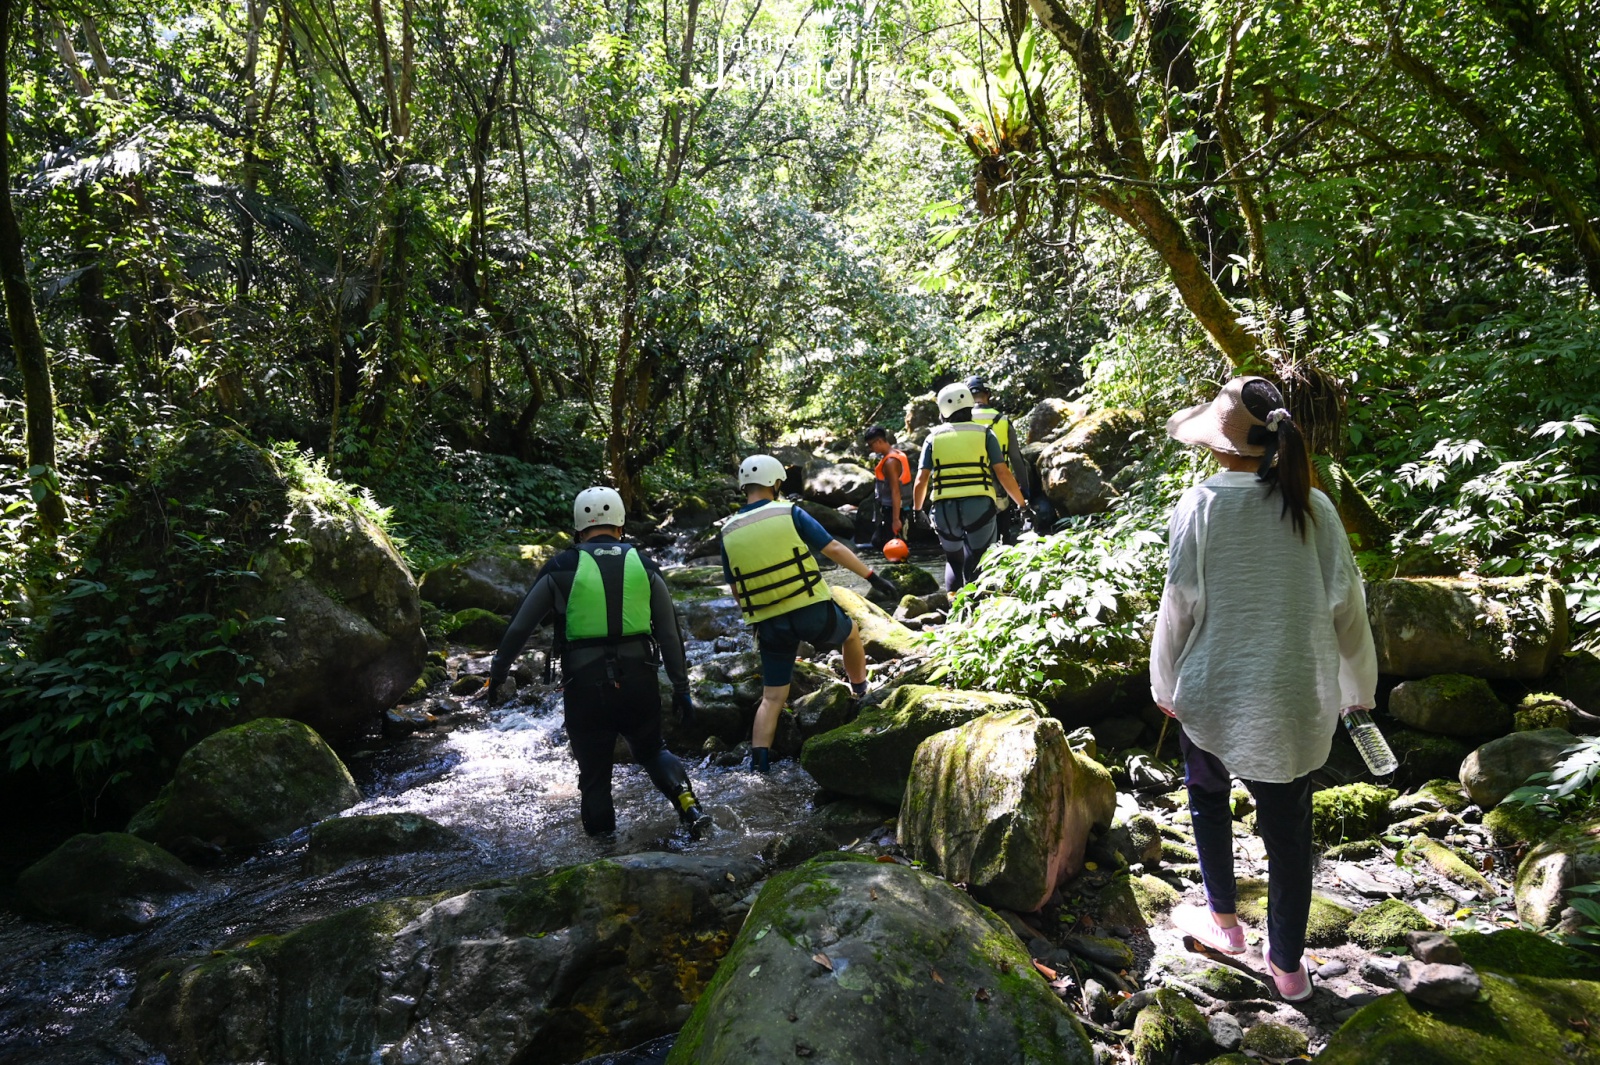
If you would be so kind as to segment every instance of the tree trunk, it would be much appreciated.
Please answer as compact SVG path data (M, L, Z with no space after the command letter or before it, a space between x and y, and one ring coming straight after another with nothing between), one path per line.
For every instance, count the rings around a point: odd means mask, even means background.
M51 536L66 522L67 513L57 477L53 418L55 411L49 361L27 276L22 237L11 199L11 166L9 132L9 46L15 6L13 0L0 0L0 185L6 194L0 198L0 282L25 397L26 435L30 482L37 502L41 528Z

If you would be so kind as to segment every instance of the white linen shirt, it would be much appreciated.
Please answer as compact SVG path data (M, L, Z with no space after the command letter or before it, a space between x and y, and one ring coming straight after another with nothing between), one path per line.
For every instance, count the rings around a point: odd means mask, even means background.
M1253 472L1220 472L1184 493L1169 522L1169 567L1151 648L1150 676L1154 701L1173 712L1194 744L1219 758L1231 773L1245 780L1289 783L1325 764L1342 707L1375 705L1377 665L1361 579L1335 506L1323 492L1313 489L1306 537L1303 541L1282 509L1282 495L1270 494Z

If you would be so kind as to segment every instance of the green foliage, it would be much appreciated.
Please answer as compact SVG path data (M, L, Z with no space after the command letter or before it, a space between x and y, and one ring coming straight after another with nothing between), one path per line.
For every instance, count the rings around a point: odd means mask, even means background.
M1524 786L1514 790L1501 801L1503 805L1519 806L1559 816L1566 820L1579 819L1590 816L1600 808L1600 737L1584 736L1567 748L1552 770L1531 775Z

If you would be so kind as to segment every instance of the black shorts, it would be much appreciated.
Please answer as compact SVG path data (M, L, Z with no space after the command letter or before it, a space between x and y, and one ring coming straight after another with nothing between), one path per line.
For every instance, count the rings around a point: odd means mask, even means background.
M790 685L798 646L804 640L820 650L831 650L841 645L853 631L853 622L836 603L831 601L810 604L797 610L763 620L756 625L756 630L763 685L767 687L780 687Z

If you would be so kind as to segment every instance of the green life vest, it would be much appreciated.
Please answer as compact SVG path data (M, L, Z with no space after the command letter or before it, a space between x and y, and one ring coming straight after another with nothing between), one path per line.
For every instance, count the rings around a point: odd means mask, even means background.
M651 586L648 571L633 545L614 542L577 544L578 562L566 604L564 631L566 646L599 643L612 643L651 634Z
M751 624L819 602L831 601L832 596L809 546L800 537L793 520L793 503L776 501L730 517L722 528L721 541L733 578L733 591L747 622Z
M931 488L933 500L971 497L994 496L997 486L987 447L989 427L972 422L956 422L937 426L930 432L932 468Z

